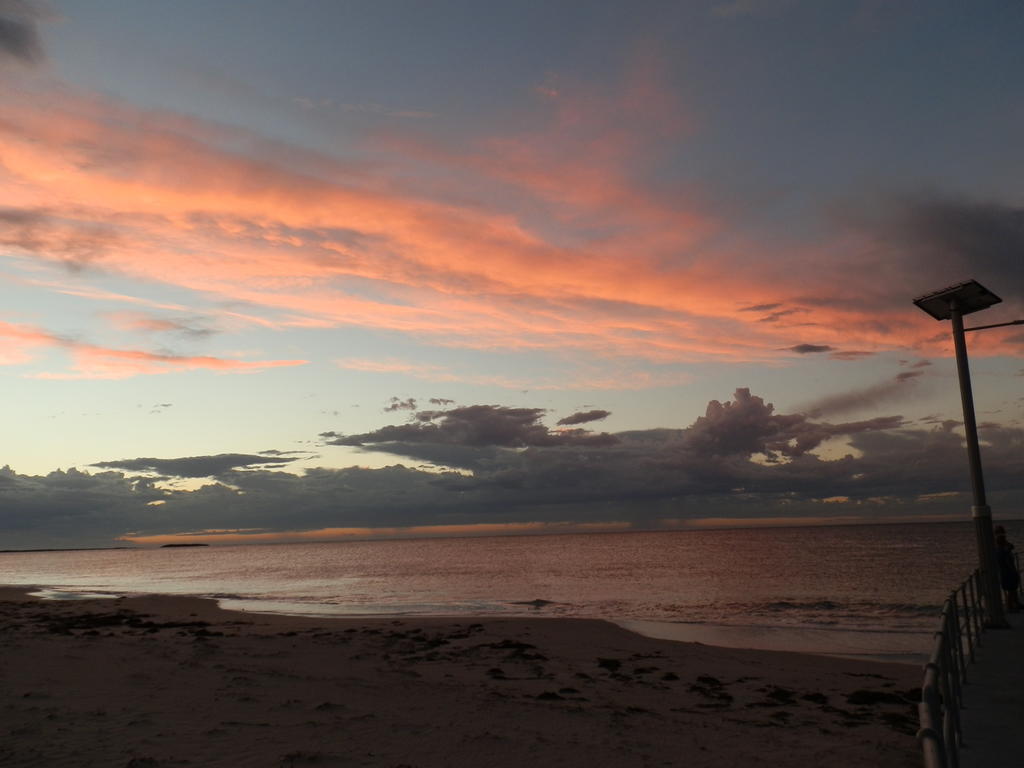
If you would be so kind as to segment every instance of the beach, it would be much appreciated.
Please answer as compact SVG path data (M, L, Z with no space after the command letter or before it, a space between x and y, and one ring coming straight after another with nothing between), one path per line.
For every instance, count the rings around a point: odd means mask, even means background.
M782 652L741 650L647 638L600 620L565 618L309 618L220 610L214 601L173 595L43 602L14 587L0 589L0 701L4 714L0 761L5 766L385 766L389 768L428 768L459 765L512 766L918 766L915 699L919 667Z

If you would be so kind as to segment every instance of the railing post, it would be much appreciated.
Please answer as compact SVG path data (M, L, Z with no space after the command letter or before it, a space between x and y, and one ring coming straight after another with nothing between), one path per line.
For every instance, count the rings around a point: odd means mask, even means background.
M950 662L947 638L945 631L945 621L943 621L941 630L938 634L939 682L939 691L941 699L941 724L948 768L957 768L957 751L959 746L956 723L954 719L957 703L955 695L952 689L949 666Z
M945 621L945 661L952 698L953 719L957 738L956 742L959 747L959 710L962 705L962 692L959 669L957 663L957 653L953 634L954 630L951 613L947 613Z
M982 643L981 636L983 625L982 610L980 606L980 571L976 568L971 575L970 581L972 596L972 606L975 623L975 635L979 647Z
M963 603L964 617L964 629L965 627L969 659L971 663L975 662L973 632L972 613L968 603L967 588L968 580L957 590L961 597Z
M966 681L966 668L963 649L963 643L961 635L961 626L957 596L957 591L955 590L949 594L948 602L951 609L950 619L955 651L956 663L956 670L959 677L958 685L958 689L962 683ZM959 701L962 707L962 691L958 690L958 697Z

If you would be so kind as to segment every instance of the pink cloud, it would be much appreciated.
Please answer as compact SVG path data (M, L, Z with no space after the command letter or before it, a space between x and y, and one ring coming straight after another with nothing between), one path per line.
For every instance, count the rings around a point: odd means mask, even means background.
M778 351L811 336L817 343L861 351L914 347L924 355L944 352L934 328L872 287L860 258L864 243L836 241L827 253L812 248L780 250L727 237L728 225L692 202L684 191L651 188L643 175L657 156L649 146L683 137L694 121L666 97L655 57L640 57L610 97L571 83L547 83L543 94L551 110L548 122L518 134L487 137L458 150L440 148L410 136L389 140L399 162L453 181L440 196L388 177L384 169L352 165L230 128L65 90L58 97L6 91L0 127L0 205L22 214L0 222L1 241L37 258L192 290L218 302L246 303L249 317L280 327L359 326L421 337L430 343L479 348L562 349L667 362L706 360L777 361ZM743 308L769 303L797 311L765 321ZM979 351L1003 349L991 336ZM846 301L820 300L838 292L852 297Z
M30 373L31 378L50 379L79 379L94 378L117 379L141 375L154 375L196 370L209 370L221 373L251 373L277 367L286 367L306 364L304 360L243 361L209 356L187 356L156 353L139 350L108 348L62 337L44 330L27 326L0 322L0 364L14 365L30 363L40 348L57 347L68 351L73 363L70 371Z
M295 366L306 364L305 360L243 361L231 360L209 356L183 356L151 353L138 350L118 350L86 345L76 345L70 349L73 360L73 368L71 372L34 374L33 378L52 379L119 379L142 375L155 375L197 370L209 370L221 373L254 373L270 368Z
M57 342L52 336L36 329L0 321L0 365L20 365L30 362L34 357L35 352L38 348L52 345Z

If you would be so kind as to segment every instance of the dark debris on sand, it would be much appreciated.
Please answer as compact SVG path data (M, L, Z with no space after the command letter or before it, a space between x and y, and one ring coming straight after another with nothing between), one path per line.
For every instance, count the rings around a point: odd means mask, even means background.
M10 717L3 737L18 740L20 728L47 728L46 713L67 721L67 707L78 707L83 729L104 721L123 738L146 732L148 738L115 762L92 763L140 768L172 764L152 744L173 750L164 724L176 706L213 707L201 733L209 743L244 730L283 748L264 754L282 765L337 765L342 759L330 744L354 742L392 751L387 758L367 749L346 765L412 765L422 768L444 765L451 749L464 748L469 762L487 763L488 753L510 756L502 765L606 764L626 768L660 765L649 754L669 744L693 766L736 764L757 756L746 743L763 729L792 746L785 766L797 766L800 740L810 734L855 752L868 740L878 745L875 765L900 766L904 757L917 754L913 740L915 691L906 687L913 675L889 678L878 673L834 672L821 663L816 678L787 656L756 655L639 638L595 622L578 624L574 634L509 621L478 623L431 621L415 627L403 622L291 624L241 629L229 621L205 621L193 616L160 617L116 606L101 612L95 605L42 606L28 602L0 605L0 652L36 642L49 645L58 654L109 646L126 659L134 649L147 648L137 669L116 671L129 693L149 696L127 712L104 704L98 692L95 705L44 699L38 689L27 685L1 699ZM161 685L181 675L213 692L188 706L160 698ZM393 734L411 732L418 749L435 750L433 758L394 753ZM403 692L401 700L385 710L368 702L382 687ZM297 659L319 659L316 676L295 672ZM463 723L481 715L495 718L475 731ZM601 633L598 641L579 643L590 627ZM573 728L591 728L573 744ZM288 729L269 726L286 714ZM217 714L222 706L231 706L241 714ZM793 682L817 679L821 687ZM733 734L723 747L721 733Z

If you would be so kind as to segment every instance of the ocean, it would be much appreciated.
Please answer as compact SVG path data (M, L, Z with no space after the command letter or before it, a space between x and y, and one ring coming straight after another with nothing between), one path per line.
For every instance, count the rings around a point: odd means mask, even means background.
M809 527L330 542L172 548L0 553L0 584L39 586L39 594L52 599L149 593L197 595L213 598L227 609L320 616L530 616L603 618L650 636L728 646L821 653L910 662L923 661L929 649L941 606L950 591L976 566L973 525L965 523ZM1024 537L1024 522L1006 523L1011 541Z

